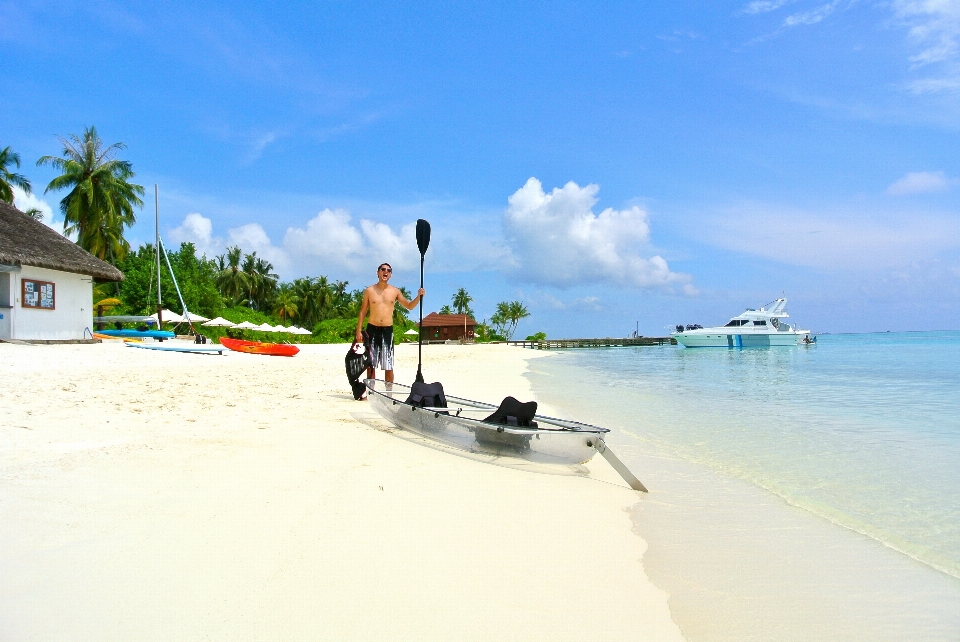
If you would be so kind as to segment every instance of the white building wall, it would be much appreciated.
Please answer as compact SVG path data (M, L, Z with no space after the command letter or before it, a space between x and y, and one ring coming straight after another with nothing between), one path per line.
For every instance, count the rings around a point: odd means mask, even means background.
M13 301L12 307L5 310L11 313L10 327L13 339L24 340L61 340L91 338L90 334L84 331L93 328L92 291L92 278L88 276L29 266L23 266L19 273L11 273L11 297ZM22 279L32 279L55 283L55 310L22 307Z

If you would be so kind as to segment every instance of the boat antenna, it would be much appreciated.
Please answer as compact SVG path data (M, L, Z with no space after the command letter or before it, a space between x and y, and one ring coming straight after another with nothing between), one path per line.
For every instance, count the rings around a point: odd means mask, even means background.
M424 288L424 257L429 245L431 229L429 222L423 219L418 219L416 226L416 237L419 251L421 255L420 276L420 288ZM421 298L419 308L419 317L420 321L419 325L418 356L418 368L415 382L424 382L422 371L422 338L423 332L422 328L423 314L423 298Z
M158 289L157 294L157 329L162 331L162 310L161 287L160 281L161 277L160 246L159 223L159 210L158 185L155 183L155 245L156 257L157 285Z

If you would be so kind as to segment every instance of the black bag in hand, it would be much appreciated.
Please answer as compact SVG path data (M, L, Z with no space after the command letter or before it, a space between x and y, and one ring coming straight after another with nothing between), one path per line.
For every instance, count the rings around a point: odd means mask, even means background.
M345 358L345 370L355 399L358 400L362 399L366 390L366 386L363 382L359 381L360 376L365 372L369 365L369 359L365 347L361 344L354 342L348 352Z

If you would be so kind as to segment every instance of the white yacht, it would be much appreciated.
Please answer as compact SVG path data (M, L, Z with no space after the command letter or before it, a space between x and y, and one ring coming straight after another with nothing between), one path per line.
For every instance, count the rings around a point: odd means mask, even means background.
M781 298L758 309L748 309L743 313L733 318L724 326L704 328L698 325L678 326L671 336L680 344L686 347L737 347L793 346L815 343L815 337L811 337L810 331L794 328L783 320L789 317L785 310L787 299Z

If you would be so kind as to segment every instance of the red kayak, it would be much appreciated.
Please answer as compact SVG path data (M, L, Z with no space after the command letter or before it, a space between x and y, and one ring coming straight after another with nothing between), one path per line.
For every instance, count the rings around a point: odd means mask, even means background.
M229 349L235 351L247 353L277 356L294 356L300 351L296 345L284 344L268 343L235 339L227 337L220 337L220 344Z

